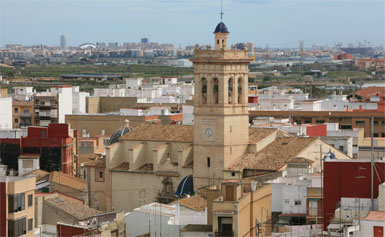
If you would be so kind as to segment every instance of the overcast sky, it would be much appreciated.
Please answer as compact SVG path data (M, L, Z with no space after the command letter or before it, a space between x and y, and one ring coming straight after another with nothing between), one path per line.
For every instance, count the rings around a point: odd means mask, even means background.
M61 33L67 36L68 45L76 46L86 42L120 42L139 42L141 37L150 37L150 41L164 43L171 42L177 47L181 45L208 44L213 42L212 32L219 21L220 0L62 0L0 0L0 42L2 46L8 43L19 43L25 45L41 44L52 45L59 45L59 40ZM374 45L385 45L385 0L224 0L224 21L230 32L230 43L245 42L252 42L256 46L283 47L298 47L299 40L305 40L305 47L310 47L314 44L333 46L335 42L354 43L365 40L370 41Z

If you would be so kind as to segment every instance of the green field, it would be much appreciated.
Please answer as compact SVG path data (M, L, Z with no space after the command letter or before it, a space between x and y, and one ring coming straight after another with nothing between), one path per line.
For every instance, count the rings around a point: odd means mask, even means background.
M63 74L112 74L121 75L124 77L143 77L145 78L152 77L173 76L190 75L194 72L192 68L181 68L165 66L151 65L97 65L75 65L71 64L53 65L32 65L34 64L23 67L7 68L0 67L0 74L1 74L8 78L17 77L46 77L59 78Z

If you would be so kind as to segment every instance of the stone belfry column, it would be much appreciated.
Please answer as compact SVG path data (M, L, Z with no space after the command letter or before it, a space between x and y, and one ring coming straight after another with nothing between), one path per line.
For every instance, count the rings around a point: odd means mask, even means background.
M227 168L234 160L238 158L247 151L249 140L248 95L247 89L248 77L248 65L251 60L248 56L248 49L240 50L236 50L233 46L230 50L228 46L229 31L224 23L220 22L216 27L214 32L215 36L215 45L214 50L207 46L207 49L200 49L198 44L195 49L195 56L191 60L194 64L194 79L195 83L194 108L194 185L196 188L207 185L219 184L219 182L223 177L223 170Z

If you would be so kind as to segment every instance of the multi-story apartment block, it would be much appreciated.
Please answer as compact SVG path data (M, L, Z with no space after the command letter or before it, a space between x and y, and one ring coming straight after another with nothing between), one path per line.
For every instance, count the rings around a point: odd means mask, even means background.
M12 114L13 128L18 128L30 126L34 125L34 102L32 101L13 101L12 106Z
M35 96L34 106L35 110L34 118L37 126L47 126L51 123L58 123L58 103L57 96L47 95L37 95L39 96Z
M34 236L34 219L35 215L34 204L34 193L36 184L35 177L26 178L20 177L2 176L0 179L0 236Z

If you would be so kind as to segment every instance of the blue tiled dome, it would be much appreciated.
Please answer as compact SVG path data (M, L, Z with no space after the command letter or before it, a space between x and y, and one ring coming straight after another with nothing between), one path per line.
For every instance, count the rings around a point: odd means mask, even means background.
M229 33L229 32L226 26L223 22L220 22L216 27L214 33Z
M126 120L124 121L125 125L121 127L117 130L114 133L110 138L109 143L109 145L113 144L117 142L118 142L119 138L131 131L133 130L133 128L129 126L128 122L130 121Z

